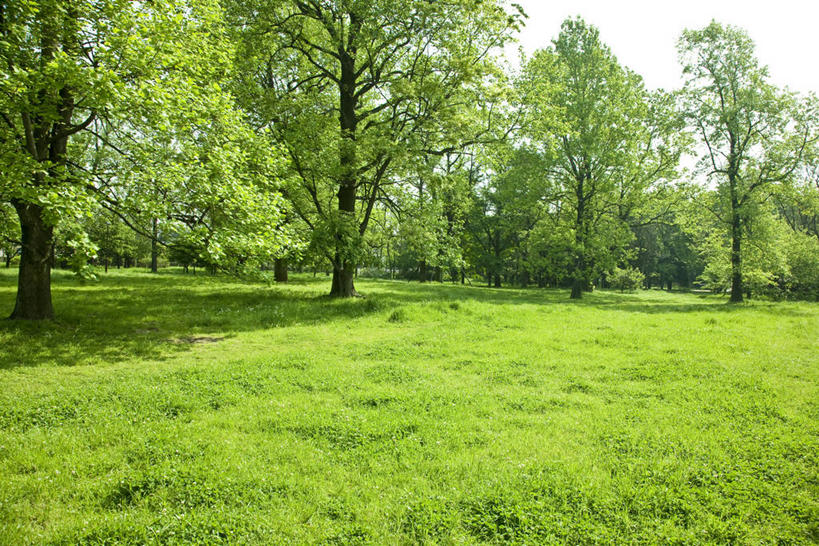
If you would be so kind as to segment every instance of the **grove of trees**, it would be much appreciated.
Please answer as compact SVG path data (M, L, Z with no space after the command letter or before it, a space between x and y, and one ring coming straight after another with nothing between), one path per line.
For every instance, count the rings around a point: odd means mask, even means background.
M503 54L527 19L519 7L501 0L409 1L405 0L0 0L0 249L5 267L19 266L14 319L52 319L51 268L70 267L85 278L112 267L175 265L243 275L267 275L285 283L288 268L327 274L332 297L354 297L356 274L413 280L570 288L573 299L596 287L700 288L729 293L732 302L759 295L819 299L819 101L773 86L745 31L717 23L684 32L677 45L685 84L678 90L648 90L637 73L620 64L594 27L577 17L566 20L553 43L513 65Z

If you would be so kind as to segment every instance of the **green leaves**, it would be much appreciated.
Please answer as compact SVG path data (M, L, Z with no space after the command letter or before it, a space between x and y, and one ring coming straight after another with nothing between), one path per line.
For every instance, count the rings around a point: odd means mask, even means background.
M625 257L624 251L631 238L627 223L640 214L650 191L673 181L678 161L686 142L674 115L673 101L662 92L647 93L639 76L619 64L607 46L600 41L598 30L578 18L565 20L560 34L550 49L538 51L525 66L518 85L525 120L522 133L545 161L543 176L552 180L555 188L549 198L555 223L572 236L568 251L574 256L573 277L585 286L589 280L614 266ZM558 248L551 252L559 256Z
M752 270L743 270L743 259L753 254L747 243L757 244L763 240L757 236L763 226L771 220L768 216L771 212L764 204L777 187L790 181L819 138L815 100L801 100L793 93L779 90L768 82L768 70L756 59L753 42L742 29L713 22L707 28L697 31L685 30L678 46L686 80L681 97L688 121L698 134L702 150L700 171L718 186L711 209L721 228L730 233L731 247L732 301L742 301L743 275L750 274L757 286L770 283ZM709 270L716 271L725 266L725 262L718 264L710 261Z
M431 173L446 150L456 152L500 125L499 107L493 115L492 108L503 101L497 57L521 16L507 13L497 1L416 2L408 0L372 0L337 3L249 0L229 2L228 12L235 22L242 71L234 89L250 116L287 147L291 171L286 192L298 222L308 226L313 248L336 262L361 260L363 241L371 219L400 203L419 165L432 164ZM341 203L341 190L354 201Z

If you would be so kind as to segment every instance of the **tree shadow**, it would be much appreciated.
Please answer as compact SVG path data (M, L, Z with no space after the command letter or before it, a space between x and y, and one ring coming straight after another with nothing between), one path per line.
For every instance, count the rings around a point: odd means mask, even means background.
M325 282L299 279L285 286L270 285L219 277L162 274L158 276L133 272L111 274L94 283L83 283L67 273L56 271L52 290L57 320L41 322L0 320L0 369L49 365L66 366L111 363L133 358L166 359L200 344L217 343L243 332L354 319L383 309L394 300L386 297L340 300L327 298ZM0 274L0 310L10 313L14 300L14 283L9 273Z
M171 272L158 275L134 272L113 272L94 283L83 283L68 272L54 273L54 300L58 320L47 322L0 321L0 369L49 365L66 366L113 363L134 358L167 359L201 344L218 343L243 332L324 323L343 322L412 303L444 303L473 301L493 305L547 305L654 314L690 313L695 312L724 313L761 312L779 315L806 316L811 314L797 307L769 302L759 302L749 305L727 305L722 297L717 296L645 292L634 294L600 291L589 294L581 300L569 300L567 290L506 288L500 289L449 284L362 280L366 298L341 300L328 298L329 281L322 277L296 276L285 286L207 275L194 276ZM10 311L13 305L15 284L11 272L0 272L0 310Z
M631 293L612 290L597 290L586 294L579 300L569 299L569 289L509 288L493 288L481 286L469 286L434 283L408 283L404 281L380 281L388 284L393 298L407 302L414 301L457 301L471 300L487 304L509 305L513 304L554 305L648 314L709 313L729 314L760 313L779 316L800 317L815 316L815 312L805 309L800 303L765 300L752 300L743 304L734 304L724 295L678 291L670 292L659 290L642 291Z

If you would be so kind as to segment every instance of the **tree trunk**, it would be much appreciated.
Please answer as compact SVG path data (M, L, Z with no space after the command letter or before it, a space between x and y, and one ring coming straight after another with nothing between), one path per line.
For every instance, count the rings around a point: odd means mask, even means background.
M334 266L332 280L332 286L330 295L333 297L348 298L360 296L354 288L354 269L349 267L341 268Z
M421 283L425 283L427 279L427 264L426 260L422 259L419 263L419 280Z
M582 299L583 291L587 290L589 282L585 277L586 265L585 259L583 254L582 245L575 255L574 274L570 299ZM580 246L582 242L577 241Z
M494 275L494 287L497 288L501 288L502 286L501 280L501 276L499 273Z
M356 50L353 46L349 50L341 51L341 71L339 85L340 114L339 118L341 134L339 149L339 162L341 173L338 194L338 202L339 218L341 222L352 224L339 226L336 236L336 252L333 262L333 277L330 295L334 297L346 298L359 296L354 287L354 272L357 265L341 252L346 252L349 242L342 239L349 236L347 230L352 228L356 220L357 156L356 136L358 119L356 112L358 99L356 93ZM354 18L351 22L351 28L360 28L360 21Z
M744 289L743 284L742 268L741 249L741 220L738 199L736 195L735 182L731 179L731 193L732 215L731 223L732 233L731 265L732 275L731 292L730 301L734 303L739 303L743 302L743 293Z
M152 222L152 228L151 251L151 273L158 273L158 245L157 241L158 233L158 219L153 217Z
M276 258L274 264L274 278L277 283L288 283L288 264L286 258Z
M54 315L51 296L50 274L51 270L51 258L53 243L53 227L46 224L43 218L43 208L37 205L20 203L15 203L22 231L22 244L20 265L18 275L18 288L15 306L10 318L14 320L20 319L35 320L52 319Z
M582 296L584 284L583 280L577 277L573 280L572 288L570 298L573 299L582 299Z
M575 252L574 271L572 288L570 298L573 299L582 299L583 292L587 285L586 276L586 261L585 257L586 231L586 220L585 213L586 197L584 190L585 173L580 173L575 191L577 202L577 210L575 228Z

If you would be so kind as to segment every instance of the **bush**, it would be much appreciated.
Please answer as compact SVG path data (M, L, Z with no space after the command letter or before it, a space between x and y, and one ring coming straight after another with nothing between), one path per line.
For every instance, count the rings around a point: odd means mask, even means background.
M615 267L608 279L612 287L618 289L622 292L628 291L632 292L638 289L645 281L645 275L638 270L630 267L623 269Z

